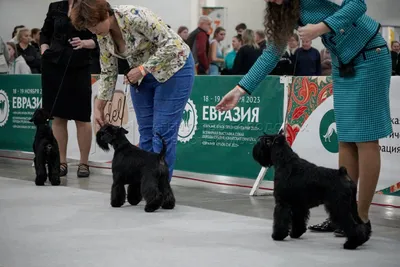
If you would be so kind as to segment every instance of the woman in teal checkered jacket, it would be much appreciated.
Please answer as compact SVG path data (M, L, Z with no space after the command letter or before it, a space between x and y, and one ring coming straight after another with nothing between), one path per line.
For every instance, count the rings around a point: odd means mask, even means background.
M265 21L265 26L269 44L247 75L245 75L238 85L225 96L217 106L218 110L223 111L230 110L236 106L241 96L252 93L263 79L275 68L285 49L287 41L297 27L301 40L312 40L320 36L326 48L331 52L334 108L339 142L339 165L347 168L350 175L355 182L359 182L358 211L363 221L370 227L369 210L377 185L380 171L380 153L379 140L388 136L392 133L392 127L390 114L389 91L391 76L391 58L387 43L379 32L381 25L365 14L367 8L364 0L266 0L267 6ZM313 230L326 232L335 230L335 234L343 236L343 231L335 229L329 219L324 222L310 227Z

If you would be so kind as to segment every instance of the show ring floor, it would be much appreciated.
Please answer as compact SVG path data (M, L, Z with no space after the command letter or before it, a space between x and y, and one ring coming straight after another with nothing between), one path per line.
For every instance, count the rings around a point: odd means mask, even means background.
M150 267L154 266L183 267L193 266L210 267L236 266L240 267L255 266L269 267L294 265L299 267L306 266L374 266L391 267L400 266L400 243L397 235L393 239L373 234L370 241L356 251L348 251L341 249L345 239L335 237L331 234L320 234L308 232L299 240L289 240L282 242L276 242L271 239L272 223L271 219L263 219L229 213L179 205L172 211L161 210L151 214L143 212L144 203L134 207L127 204L118 210L109 206L109 193L98 192L68 187L36 187L32 181L18 180L0 177L0 267L93 266L139 266Z

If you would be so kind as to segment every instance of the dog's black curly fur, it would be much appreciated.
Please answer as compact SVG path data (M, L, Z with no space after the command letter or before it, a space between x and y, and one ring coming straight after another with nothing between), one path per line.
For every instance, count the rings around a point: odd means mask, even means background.
M53 134L51 127L49 126L49 122L51 119L48 112L42 108L38 108L40 109L36 109L32 117L29 121L34 123L36 127L36 133L34 139L33 145L34 159L34 165L36 174L35 183L38 186L43 186L48 178L50 182L54 187L60 185L60 157L58 144ZM48 170L46 170L46 165L47 163Z
M111 190L111 207L120 207L124 205L126 197L125 185L128 185L128 193L127 197L128 201L131 205L136 205L140 203L143 197L146 201L145 212L153 212L161 207L164 209L173 209L175 206L175 198L171 187L168 180L169 174L167 163L165 162L166 144L162 136L158 134L163 143L163 147L160 153L147 152L131 144L126 137L128 131L121 127L114 126L110 124L106 124L96 133L96 141L100 148L105 151L109 151L109 144L114 148L114 154L112 162L113 183Z
M356 200L357 186L349 177L345 168L333 169L318 166L299 157L291 148L287 142L285 136L281 134L269 135L265 134L258 139L253 149L253 158L263 167L274 167L275 174L274 179L274 196L275 200L274 217L272 238L275 240L283 240L290 234L290 238L299 238L306 232L309 215L309 210L320 205L324 205L326 210L334 224L343 229L348 239L344 245L344 249L355 249L367 241L370 236L370 232L367 226L363 223L358 214Z

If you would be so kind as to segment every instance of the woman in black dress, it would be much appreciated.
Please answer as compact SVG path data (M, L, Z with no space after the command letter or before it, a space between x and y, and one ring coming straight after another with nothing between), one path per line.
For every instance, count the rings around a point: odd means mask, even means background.
M59 145L61 163L60 168L61 176L65 176L68 172L67 157L66 153L67 149L68 135L67 128L68 120L74 120L76 124L78 141L80 152L80 162L77 173L78 177L88 177L90 173L88 165L88 158L90 150L92 138L91 117L91 75L90 71L92 60L91 55L91 51L97 47L96 36L87 30L83 31L77 31L72 25L69 16L70 11L73 5L76 0L67 0L50 3L48 11L41 31L40 40L42 59L42 89L43 107L49 111L53 110L52 114L54 118L52 124L52 128ZM56 98L59 87L60 89L59 96ZM67 71L63 80L64 73L67 68ZM62 87L60 88L62 79Z

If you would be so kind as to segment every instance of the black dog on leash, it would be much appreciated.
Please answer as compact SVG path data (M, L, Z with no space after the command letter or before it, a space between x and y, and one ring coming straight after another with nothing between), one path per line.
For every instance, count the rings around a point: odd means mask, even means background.
M53 134L51 127L49 126L49 122L51 119L48 112L42 108L38 108L34 113L30 121L34 123L36 127L36 133L34 139L33 145L34 159L34 165L36 173L35 184L38 186L43 186L48 178L50 182L54 187L60 185L60 157L58 144ZM48 170L45 169L47 164Z
M169 174L168 167L165 161L166 145L164 139L158 134L163 143L163 147L160 154L145 151L131 144L126 137L128 131L121 127L106 124L96 133L96 141L101 149L108 152L110 144L114 149L114 154L112 162L113 183L111 190L111 207L121 207L125 202L126 196L125 185L128 184L128 193L127 200L132 205L136 205L140 203L143 197L146 201L145 212L153 212L161 207L164 209L173 209L175 206L175 198L168 180Z
M306 228L309 217L309 210L320 205L324 205L333 223L340 227L346 234L347 240L343 247L346 249L355 249L367 241L370 236L371 230L367 225L363 223L358 214L356 198L357 188L355 183L351 180L347 174L347 170L343 167L338 170L317 166L299 157L291 148L287 142L285 136L281 134L269 135L266 134L261 136L253 149L253 157L261 166L266 167L274 166L275 171L274 182L274 191L275 203L273 229L272 239L282 241L289 235L290 228L290 238L299 238L306 232Z

